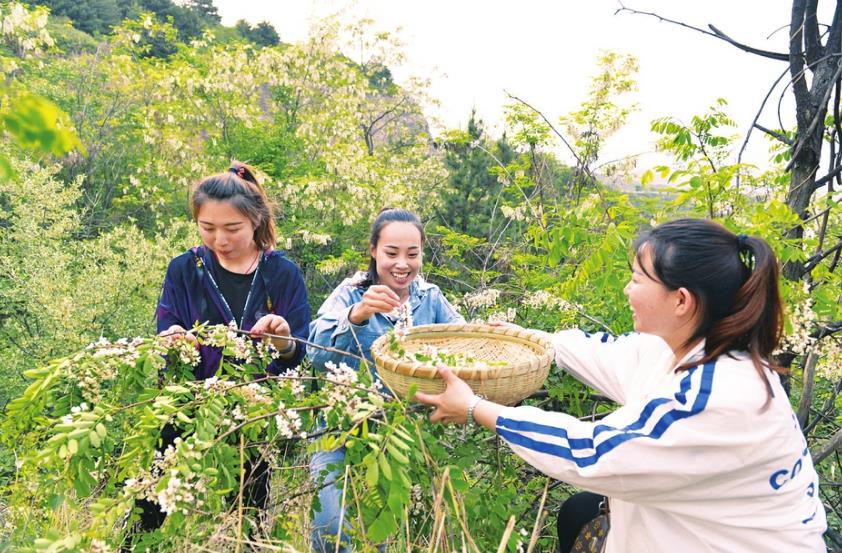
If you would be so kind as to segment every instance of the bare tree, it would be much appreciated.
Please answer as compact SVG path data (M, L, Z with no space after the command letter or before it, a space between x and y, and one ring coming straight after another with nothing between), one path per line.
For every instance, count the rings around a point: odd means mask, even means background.
M830 24L820 24L818 18L818 0L792 0L789 28L789 52L774 52L753 47L734 39L710 24L704 29L652 13L628 8L621 3L617 13L624 12L652 17L722 40L746 52L787 63L787 69L773 85L763 102L752 126L786 145L791 155L785 170L791 173L785 202L801 218L801 223L785 232L788 238L802 239L806 224L818 224L818 245L815 252L805 261L789 261L784 265L783 272L786 279L811 281L814 269L824 262L831 274L836 270L842 250L842 236L834 235L828 224L832 207L816 208L817 192L823 189L830 195L842 188L842 127L840 109L842 93L842 0L836 0ZM816 464L833 455L839 465L839 450L842 445L842 432L834 422L836 418L836 399L842 388L842 379L837 383L822 406L813 406L818 350L814 348L809 355L803 355L802 389L796 415L811 443L812 456ZM784 128L768 129L757 122L772 92L788 72L795 103L795 132ZM839 518L842 509L842 497L839 482L825 482L823 493L826 507ZM842 329L842 321L821 323L812 334L816 341L830 338ZM831 528L827 536L838 546L842 546L842 537ZM786 367L794 361L795 355L786 353L780 360ZM821 434L814 432L822 424ZM826 146L829 154L823 159Z
M767 129L755 121L754 127L782 142L790 149L792 155L786 170L790 171L790 183L786 199L787 204L805 221L812 217L810 210L811 200L817 190L827 186L832 192L834 183L842 185L842 127L840 123L840 92L842 72L842 0L837 0L830 25L819 25L817 14L819 0L793 0L789 28L789 52L775 52L749 46L732 38L713 25L704 29L666 18L654 13L631 9L621 3L617 13L624 12L652 17L696 31L724 41L746 52L787 63L796 107L795 112L796 126L794 139L782 129L778 131ZM787 278L794 280L800 279L814 267L817 261L836 254L842 246L842 241L827 248L822 248L806 263L794 261L785 264L784 273ZM822 177L817 177L822 161L822 149L827 130L831 148L827 171ZM798 225L788 232L789 238L800 238L803 234L803 226ZM832 112L831 129L826 128L828 109Z

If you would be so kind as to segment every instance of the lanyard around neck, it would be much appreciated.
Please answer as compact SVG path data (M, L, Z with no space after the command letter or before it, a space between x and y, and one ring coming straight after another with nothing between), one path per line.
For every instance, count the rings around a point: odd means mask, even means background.
M239 322L238 328L243 328L243 323L247 313L249 304L257 279L258 274L261 268L263 259L263 254L261 251L259 258L245 302L241 319ZM226 299L220 290L210 270L207 272L208 277L214 289L221 300L226 311L226 315L229 321L237 322L230 307Z

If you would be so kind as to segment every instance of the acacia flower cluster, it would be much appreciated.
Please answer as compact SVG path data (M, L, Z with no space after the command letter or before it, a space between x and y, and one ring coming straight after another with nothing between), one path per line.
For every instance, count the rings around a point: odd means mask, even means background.
M221 380L216 376L214 376L197 383L195 384L201 386L206 390L223 392L235 386L236 384L235 382L228 380Z
M411 516L420 516L426 514L427 508L424 498L423 488L418 484L413 484L410 491L410 499L408 511Z
M328 275L336 275L345 268L347 264L346 261L340 258L330 257L320 261L317 265L317 270L323 274Z
M272 401L267 392L261 385L256 382L252 382L244 386L239 387L238 390L240 394L249 404L270 404Z
M806 297L803 302L795 304L789 315L789 322L791 326L791 330L784 338L780 346L780 350L785 351L790 351L798 355L803 355L810 351L815 343L816 339L810 335L815 328L816 316L812 308L812 300L809 294L809 284L804 282L804 291Z
M352 415L365 407L369 406L368 398L369 394L382 394L380 382L372 384L367 388L360 388L358 372L343 362L338 365L332 362L326 362L325 366L328 372L326 378L328 394L326 400L327 405L326 412L337 411L341 413Z
M395 333L399 336L404 336L413 325L412 314L412 308L408 300L394 309L387 316L396 320L394 325Z
M322 234L313 232L303 229L297 232L301 235L302 240L305 244L309 244L326 245L330 242L332 237L328 234Z
M119 375L119 371L121 366L134 364L141 354L137 348L145 342L140 338L136 338L130 341L124 338L112 343L107 339L103 337L85 347L85 352L74 357L73 376L83 398L93 403L98 402L101 396L101 387L103 382L115 380Z
M555 296L544 290L540 290L526 295L522 304L533 309L557 309L563 311L573 311L582 310L578 306L562 298Z
M182 363L194 367L198 365L201 360L200 352L193 341L183 336L175 338L170 344L170 351L174 353Z
M127 479L124 483L124 492L153 502L158 504L162 512L169 514L179 511L188 515L190 508L199 508L205 503L201 498L207 490L203 479L188 468L190 463L199 461L202 456L194 447L193 441L185 441L177 437L172 445L168 446L163 452L155 451L152 467L135 478ZM166 485L162 490L156 491L161 481L165 481Z
M490 314L487 318L488 322L492 321L509 322L514 321L517 315L517 310L513 307L508 307L505 311L501 310Z
M833 337L825 338L821 348L819 361L816 367L817 374L832 382L838 381L842 376L842 341Z
M514 207L503 205L501 208L501 212L505 218L517 221L521 221L526 220L527 216L526 209L527 209L526 205L521 205Z
M299 368L291 368L280 374L278 379L282 382L287 383L294 398L300 398L306 392L306 388L303 382L304 376L304 372Z
M465 305L471 308L489 308L496 305L501 295L501 291L493 288L486 288L473 293L466 294L463 299Z
M299 415L296 411L290 409L286 409L284 402L278 402L278 412L275 416L275 420L279 435L285 438L289 439L293 438L296 434L301 438L306 438L306 432L302 432L302 422Z

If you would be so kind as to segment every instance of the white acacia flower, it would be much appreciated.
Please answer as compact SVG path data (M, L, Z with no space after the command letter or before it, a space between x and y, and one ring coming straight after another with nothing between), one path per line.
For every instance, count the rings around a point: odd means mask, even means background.
M463 300L466 306L470 308L487 308L495 306L501 294L500 290L489 288L472 293L466 294Z

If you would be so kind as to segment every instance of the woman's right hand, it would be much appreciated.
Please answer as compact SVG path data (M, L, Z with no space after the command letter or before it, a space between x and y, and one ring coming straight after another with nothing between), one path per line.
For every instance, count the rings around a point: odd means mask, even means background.
M496 326L515 329L520 330L525 330L522 326L512 323L504 321L497 319L489 319L487 323L490 326Z
M354 324L362 324L376 313L388 313L401 305L399 296L390 288L384 285L372 285L366 291L359 302L353 306L349 314L349 320Z
M193 343L198 348L198 342L196 336L189 332L183 327L177 324L173 324L167 329L158 334L159 337L166 338L171 345L176 339L185 339Z

